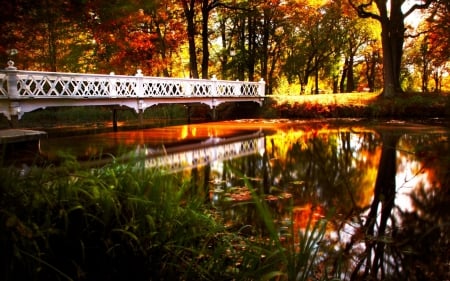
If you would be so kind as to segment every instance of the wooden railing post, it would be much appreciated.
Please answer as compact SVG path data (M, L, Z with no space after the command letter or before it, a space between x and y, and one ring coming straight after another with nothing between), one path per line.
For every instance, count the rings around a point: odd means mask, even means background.
M143 79L143 75L141 70L139 69L137 70L136 79L136 87L135 92L136 90L136 96L138 97L142 97L144 96Z
M217 87L217 83L218 83L216 75L213 75L211 79L211 81L213 81L211 89L211 95L216 96L218 96Z
M139 69L137 70L136 79L136 95L138 98L144 96L143 79L143 75L141 70ZM145 104L143 100L139 99L138 100L137 106L138 118L139 126L141 127L143 126L143 122L144 106Z
M236 83L234 87L234 95L236 96L240 96L241 94L241 85L240 83ZM239 82L239 79L237 79L236 82Z
M14 63L11 59L9 62L8 60L8 67L4 68L7 72L7 83L8 97L11 99L15 99L19 98L19 96L17 84L18 82L17 69L14 65Z
M216 107L214 96L218 96L217 89L217 79L216 75L213 75L211 80L213 81L211 89L211 94L213 97L211 103L212 117L213 121L217 120L217 116Z
M117 97L117 86L116 84L117 78L113 77L115 76L115 73L113 72L110 73L111 78L109 80L109 96L113 98Z
M264 97L265 95L265 82L263 78L261 78L258 85L258 92L259 96Z
M20 104L17 100L20 96L18 90L18 77L17 73L18 73L17 69L14 65L14 61L10 60L8 62L8 67L5 68L6 72L7 86L7 94L10 101L9 104L9 112L10 128L14 128L18 127L18 121L21 115L21 109Z

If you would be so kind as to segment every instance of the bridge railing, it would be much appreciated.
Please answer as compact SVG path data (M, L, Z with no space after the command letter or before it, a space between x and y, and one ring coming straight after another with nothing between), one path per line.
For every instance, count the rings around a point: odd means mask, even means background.
M0 70L0 98L18 99L61 98L99 98L156 97L160 98L189 97L264 97L265 85L263 79L259 82L217 80L214 76L212 80L151 77L145 76L139 71L135 76L90 74L27 71L17 70L12 64L4 70Z

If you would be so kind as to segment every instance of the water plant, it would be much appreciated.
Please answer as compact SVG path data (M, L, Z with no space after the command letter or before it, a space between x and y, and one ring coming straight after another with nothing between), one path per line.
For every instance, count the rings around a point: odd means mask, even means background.
M250 188L258 213L264 222L267 230L269 239L264 247L271 248L271 261L275 270L266 274L267 280L274 278L277 280L294 280L298 281L307 280L338 280L339 270L329 273L322 256L324 250L323 243L327 229L328 221L326 217L315 221L312 212L309 216L308 221L304 229L299 228L294 225L293 211L290 212L291 217L287 233L281 233L279 228L276 224L269 206L254 189Z

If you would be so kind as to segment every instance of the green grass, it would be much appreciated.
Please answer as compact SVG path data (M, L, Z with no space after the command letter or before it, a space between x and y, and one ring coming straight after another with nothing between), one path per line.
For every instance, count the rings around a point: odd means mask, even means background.
M192 194L190 185L179 178L157 170L149 170L139 161L126 164L112 163L104 167L93 169L84 169L71 156L67 156L61 166L33 167L24 171L12 167L0 169L0 280L306 280L317 267L315 260L320 250L317 246L324 236L325 222L310 226L301 236L300 245L283 246L272 222L269 207L254 194L254 201L266 226L269 239L265 236L251 237L241 235L240 231L227 230L210 205Z
M409 93L401 94L393 98L385 98L373 94L363 93L349 93L351 94L313 95L301 96L271 97L265 104L266 109L264 117L271 118L344 118L348 117L355 118L421 118L446 117L450 116L450 95L446 94L418 93Z

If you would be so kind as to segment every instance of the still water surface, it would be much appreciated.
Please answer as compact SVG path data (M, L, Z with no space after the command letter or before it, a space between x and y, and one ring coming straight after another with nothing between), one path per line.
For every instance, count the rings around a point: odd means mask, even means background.
M300 121L280 120L239 120L212 123L187 125L131 131L59 138L53 137L41 141L40 152L49 159L57 159L59 151L66 151L82 160L107 161L111 156L126 157L138 152L146 155L146 164L150 167L160 167L189 181L195 194L202 196L213 205L230 228L249 229L250 236L263 229L262 224L258 223L249 188L255 188L274 211L274 220L282 237L291 239L288 229L305 229L309 221L329 217L326 240L329 255L342 253L344 266L362 271L376 271L378 276L398 271L417 278L423 277L438 280L448 279L450 270L450 177L449 128L397 121L364 123L351 120L335 122L315 120Z

